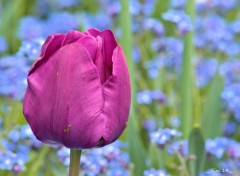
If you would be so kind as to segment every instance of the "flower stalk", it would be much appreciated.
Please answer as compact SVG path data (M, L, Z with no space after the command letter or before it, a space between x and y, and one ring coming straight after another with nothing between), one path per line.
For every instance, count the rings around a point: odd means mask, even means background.
M186 35L184 43L184 49L182 65L181 84L182 85L181 90L181 111L183 138L188 138L190 131L192 128L193 119L192 115L192 102L193 104L192 97L192 93L193 85L192 87L193 81L193 68L192 61L194 54L194 33L193 28L191 32L190 30ZM187 0L186 7L186 13L190 16L192 24L193 25L194 24L195 10L195 0Z
M70 149L70 163L69 172L69 176L79 176L80 170L80 163L81 151L83 150L78 150Z
M143 145L141 138L139 138L140 128L140 127L139 123L135 117L136 99L136 88L134 63L132 59L132 46L133 44L131 26L131 15L129 9L129 1L127 0L120 0L121 4L122 10L120 14L121 24L122 35L122 39L121 44L125 53L130 74L131 82L131 105L130 116L128 124L127 133L127 137L129 145L128 149L131 160L134 165L134 175L141 175L146 167L145 164L146 152Z

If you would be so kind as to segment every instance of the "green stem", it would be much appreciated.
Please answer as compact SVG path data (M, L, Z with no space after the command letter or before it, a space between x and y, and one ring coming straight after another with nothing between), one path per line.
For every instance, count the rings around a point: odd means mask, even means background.
M80 164L81 150L78 150L70 149L70 163L69 172L69 176L79 176L80 168Z
M192 58L194 54L194 31L189 31L185 38L184 45L184 49L182 66L181 85L182 85L181 90L181 106L182 104L181 111L182 124L183 138L187 138L189 134L192 127L192 118L193 120L192 113L192 85L193 81L192 68ZM195 13L195 0L187 0L186 7L186 12L191 18L192 24L193 24Z
M122 37L121 44L125 54L127 61L129 69L131 81L132 100L131 112L133 112L134 114L135 100L136 89L135 84L135 79L134 74L135 76L134 69L134 63L132 59L132 47L133 43L132 39L131 22L131 17L129 11L129 4L128 0L121 0L122 10L120 17L122 21L121 20Z
M189 176L188 168L187 167L186 161L176 150L175 154L176 152L177 157L179 160L181 164L181 168L183 169L182 172L183 175L188 176Z
M136 111L136 88L135 75L136 75L134 67L134 63L132 59L132 43L133 45L132 39L131 20L131 16L129 10L129 1L127 0L120 0L122 9L120 14L121 26L122 33L121 44L123 48L127 61L129 69L131 81L131 104L130 117L128 122L127 133L128 142L129 146L128 148L131 160L134 166L134 175L142 175L143 172L146 167L145 165L146 153L145 149L143 145L142 140L140 137L140 125L139 121L136 117L135 115Z

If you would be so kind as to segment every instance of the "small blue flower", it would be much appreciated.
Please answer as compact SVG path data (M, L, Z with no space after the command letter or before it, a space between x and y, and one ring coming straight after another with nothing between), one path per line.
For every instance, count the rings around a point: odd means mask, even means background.
M158 3L154 0L147 0L149 1L144 1L144 3L142 5L142 12L146 17L150 17L153 13L155 9L156 3Z
M234 60L230 60L223 62L220 66L219 70L220 74L224 77L224 81L225 85L229 85L233 83L237 83L240 82L240 61L235 59Z
M235 35L229 24L227 24L226 20L220 16L215 14L212 14L205 17L198 17L196 20L196 42L197 46L201 48L205 48L209 51L215 51L213 52L219 51L227 54L228 55L233 56L239 53L239 48L234 42L234 35Z
M159 90L153 90L151 93L152 99L156 101L160 104L162 104L166 103L166 97L164 93Z
M19 50L16 55L18 56L16 57L26 58L27 62L28 61L31 61L27 63L29 63L29 65L31 65L33 60L35 60L40 54L42 44L43 46L44 40L42 38L38 38L30 41L22 41L22 43L19 49Z
M164 50L166 46L166 40L163 38L159 39L158 37L157 39L153 39L151 45L153 50L159 52Z
M4 130L3 129L3 121L1 115L0 117L0 131Z
M226 151L228 147L229 143L229 140L227 138L221 137L217 137L219 138L211 139L207 139L205 144L205 148L207 153L208 154L212 155L219 159L221 159Z
M148 61L145 65L147 66L145 66L148 70L148 76L153 79L157 79L160 69L160 64L159 60L155 59L154 59L150 61Z
M148 170L145 170L144 172L144 176L171 176L164 170L157 170L152 168Z
M165 29L161 22L159 20L152 18L148 18L143 21L143 25L146 30L150 30L154 32L159 36L164 35L165 31Z
M230 28L235 34L239 34L240 32L240 19L236 19L238 20L234 21L230 24Z
M19 131L16 129L15 129L11 131L8 136L10 140L16 143L20 138Z
M165 39L166 44L165 49L166 55L163 59L163 65L167 68L173 68L177 70L179 70L181 66L181 63L183 51L183 42L176 38L170 37Z
M140 104L148 104L152 103L151 91L147 90L143 90L145 91L138 92L137 95L137 102Z
M183 140L179 141L175 141L171 144L170 145L167 149L168 149L168 154L170 155L174 155L176 152L180 154L184 157L187 157L189 155L188 142L187 140Z
M93 28L99 28L97 29L103 30L107 29L111 27L111 18L110 16L105 13L107 12L99 12L98 15L86 13L81 14L81 15L80 19L82 20L82 24L85 24L82 26L86 29L95 27ZM103 19L105 20L102 20Z
M138 0L131 0L129 4L129 9L131 14L135 16L135 15L139 15L142 10L142 4L140 4Z
M236 6L236 1L234 0L227 0L229 1L221 0L212 0L210 4L210 7L213 8L214 8L220 11L221 12L225 12L232 9Z
M141 54L139 49L136 45L135 47L133 47L132 53L132 57L134 62L139 62L141 59Z
M4 52L5 50L6 52L7 47L7 43L6 39L2 36L0 36L0 53Z
M177 137L181 136L182 134L174 129L170 129L166 128L167 129L159 129L156 131L151 133L150 136L150 140L154 145L155 143L158 147L162 148L163 147L174 138Z
M179 117L172 117L169 121L171 126L174 128L176 128L180 127L181 123L181 121Z
M40 20L36 17L30 16L26 16L20 20L19 32L18 35L20 39L25 40L31 40L37 38L39 38L45 36L44 33L44 25L43 21Z
M57 5L62 8L69 7L71 7L76 5L80 2L77 0L66 0L68 1L64 0L60 0L56 1Z
M56 33L65 33L69 31L69 30L73 30L78 28L79 26L79 20L77 16L73 14L66 12L55 12L50 15L46 22L46 29L47 27L48 31L43 31L47 34L44 35L48 35Z
M235 141L232 141L227 150L227 154L230 158L238 160L240 159L240 143Z
M114 176L112 175L117 176L130 176L130 173L125 169L121 167L112 166L112 168L107 171L107 176Z
M26 161L22 156L16 153L10 152L6 152L8 153L0 154L1 158L0 156L0 170L10 170L16 173L21 172L19 171L25 170L25 166L24 165Z
M186 1L187 0L171 0L170 3L171 1L171 6L176 9L182 9L180 10L184 9Z
M221 96L224 102L226 107L229 111L233 113L235 119L239 122L240 122L240 106L239 108L240 100L240 84L238 83L234 83L236 84L231 84L225 87L223 91Z
M143 124L143 128L147 130L149 134L150 133L153 132L156 128L156 123L154 119L147 119L145 120L144 120Z
M25 59L16 57L14 56L5 56L4 58L0 59L0 95L4 95L12 98L21 99L23 98L24 94L27 84L26 77L29 67L26 63Z
M180 34L185 34L193 29L192 23L190 18L184 11L180 10L175 10L171 9L169 10L162 15L164 16L162 16L164 20L169 21L176 24L178 28Z
M120 2L115 1L115 2L110 3L107 8L107 12L110 16L114 17L115 15L119 14L121 10L121 6Z
M206 86L209 82L214 76L217 70L217 60L215 59L204 59L199 61L196 67L196 82L197 86L201 88Z
M237 131L238 126L235 122L231 121L227 121L227 122L224 127L224 132L225 136L233 136Z
M140 104L151 104L154 100L161 104L165 103L166 102L166 98L164 94L161 91L157 90L144 90L137 93L137 102Z

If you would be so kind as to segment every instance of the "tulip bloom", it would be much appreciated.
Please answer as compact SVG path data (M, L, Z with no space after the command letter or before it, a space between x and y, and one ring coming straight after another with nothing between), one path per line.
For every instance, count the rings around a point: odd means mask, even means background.
M116 41L114 35L110 30L100 31L96 29L90 29L85 32L71 31L66 34L57 34L49 36L42 47L41 54L35 62L29 72L27 80L28 86L24 99L23 108L23 112L27 121L30 125L33 132L38 139L45 143L52 144L57 143L73 149L83 149L103 146L113 142L120 136L126 126L129 114L130 106L130 80L125 57L122 49Z

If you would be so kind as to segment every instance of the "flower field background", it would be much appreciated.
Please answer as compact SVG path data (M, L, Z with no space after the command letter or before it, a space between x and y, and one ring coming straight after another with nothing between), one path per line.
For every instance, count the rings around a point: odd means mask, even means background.
M126 176L130 175L139 176L219 176L240 175L240 29L240 0L123 0L119 1L105 0L0 0L0 176L63 176L68 174L69 157L70 151L62 146L57 145L49 146L38 141L33 134L22 113L22 101L27 85L27 74L34 60L39 56L41 47L47 36L56 33L66 33L70 30L84 31L89 28L111 29L124 49L130 71L132 88L132 105L128 124L126 129L119 140L105 147L83 151L81 159L81 176Z

